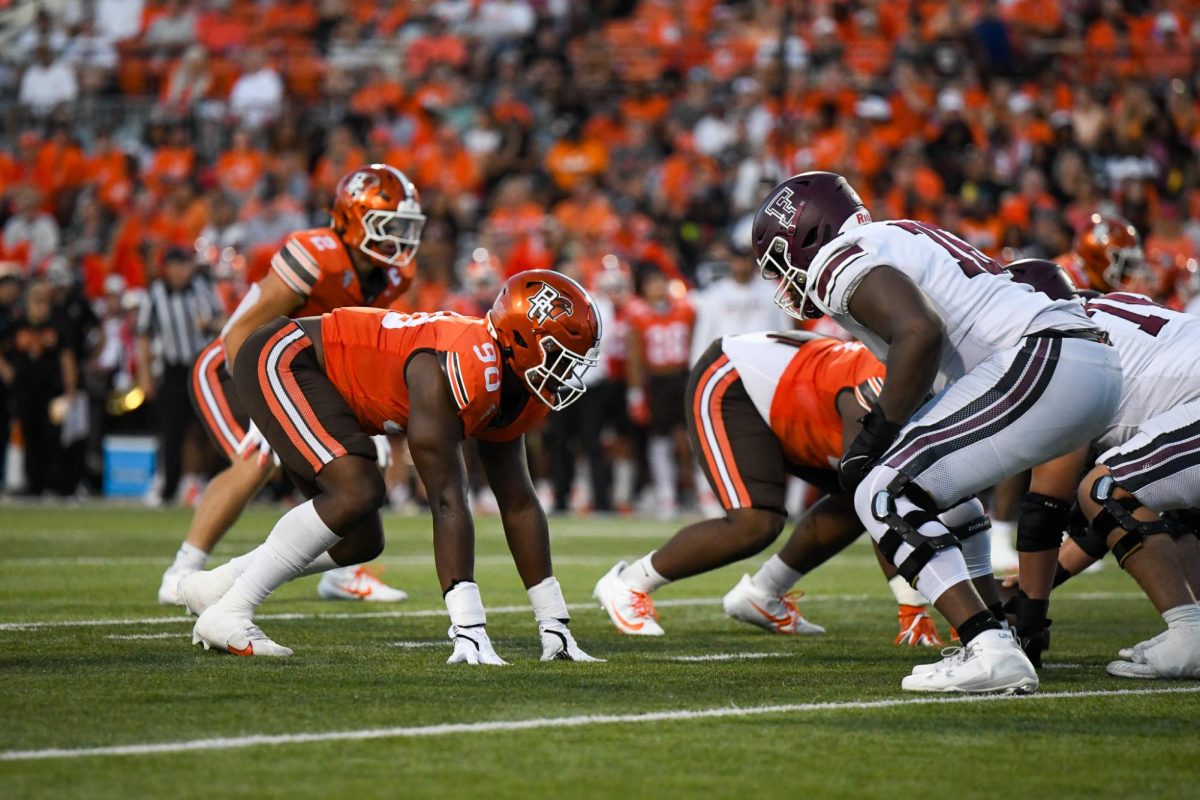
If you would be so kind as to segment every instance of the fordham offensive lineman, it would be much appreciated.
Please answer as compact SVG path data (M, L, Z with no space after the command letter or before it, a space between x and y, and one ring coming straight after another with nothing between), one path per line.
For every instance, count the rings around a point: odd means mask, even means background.
M523 434L584 394L583 374L598 362L601 322L593 299L573 280L553 271L526 271L509 279L484 319L444 312L408 314L361 308L340 309L320 317L276 320L258 329L245 342L233 373L242 400L286 471L309 500L285 513L259 548L211 572L194 573L180 583L187 609L200 615L193 630L193 643L246 656L289 656L293 651L274 642L252 622L255 610L276 587L295 577L374 559L383 549L380 512L386 492L369 435L402 431L430 502L436 570L450 616L449 636L455 647L449 663L504 664L489 642L479 588L474 581L474 531L461 444L476 439L480 461L498 501L506 539L531 600L543 646L542 659L594 660L577 646L567 626L569 615L551 565L548 526L528 471Z
M755 214L752 238L763 277L781 282L775 300L792 316L809 319L827 313L886 363L888 378L871 410L861 419L862 429L838 462L843 488L855 491L856 512L886 557L956 628L964 646L938 663L918 666L901 682L904 690L948 692L1030 692L1039 686L1036 671L1008 629L997 597L982 598L970 580L991 574L989 535L983 533L958 540L937 517L941 511L1011 475L1081 447L1101 433L1114 412L1122 390L1119 355L1077 303L1049 299L1013 282L998 264L956 236L932 225L909 220L874 221L843 176L809 171L776 185Z

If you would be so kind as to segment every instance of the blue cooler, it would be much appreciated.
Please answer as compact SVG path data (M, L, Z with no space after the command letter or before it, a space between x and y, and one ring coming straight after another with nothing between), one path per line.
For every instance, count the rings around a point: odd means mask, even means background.
M103 437L104 468L104 495L110 497L128 497L141 498L148 491L155 476L157 449L156 438L149 436L134 436L115 435Z

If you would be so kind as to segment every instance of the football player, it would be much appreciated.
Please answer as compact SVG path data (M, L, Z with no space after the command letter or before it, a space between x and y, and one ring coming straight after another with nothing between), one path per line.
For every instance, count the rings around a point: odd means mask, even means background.
M1130 222L1119 216L1094 212L1076 233L1072 251L1056 258L1055 262L1066 269L1074 285L1101 292L1132 291L1151 294L1155 277L1146 264L1140 235Z
M414 258L425 222L416 188L401 171L387 165L375 164L349 172L338 183L331 213L331 226L292 233L272 259L266 276L250 288L219 337L200 353L193 368L190 391L197 414L219 450L228 458L231 464L213 478L198 503L186 538L162 578L157 600L163 604L179 604L179 580L205 566L209 554L269 478L275 466L261 433L251 422L233 384L230 367L246 338L258 327L282 315L295 318L322 314L344 306L388 306L409 284L415 270ZM385 585L363 568L327 572L318 587L318 595L327 599L397 601L405 599L405 593ZM388 451L386 439L378 443L381 460Z
M284 514L261 547L211 572L194 573L180 583L187 609L198 614L192 642L241 655L288 656L293 651L274 642L251 621L256 609L275 588L294 577L371 560L384 548L380 510L386 494L369 435L402 431L430 501L436 569L450 615L451 662L504 664L489 641L479 588L474 581L474 532L461 447L465 439L476 439L483 468L497 498L508 544L532 603L543 646L542 659L594 660L577 646L567 626L569 614L551 567L547 522L528 473L523 434L584 394L583 374L598 362L601 325L593 299L573 280L551 271L526 271L508 280L485 318L466 317L448 312L406 314L361 308L338 309L321 317L275 320L249 336L233 371L242 401L288 473L309 500Z
M752 237L763 278L781 281L775 300L791 315L803 319L827 313L886 363L888 379L837 466L842 487L854 493L856 512L886 557L932 602L958 632L963 647L935 664L917 666L901 683L905 691L1030 692L1038 686L1037 672L1010 632L993 586L983 598L970 579L991 576L990 545L987 532L961 539L951 534L937 514L1008 476L1079 448L1102 432L1115 410L1122 389L1119 356L1076 302L1051 300L1011 281L1000 265L955 235L933 225L911 220L875 221L842 175L809 171L776 185L756 213Z
M1086 297L1082 308L1111 338L1121 357L1123 384L1120 406L1095 444L1101 454L1089 470L1086 446L1034 470L1018 530L1018 548L1021 552L1020 589L1013 602L1018 636L1035 662L1049 645L1048 602L1057 567L1057 556L1073 498L1089 524L1071 527L1077 546L1095 560L1111 549L1119 564L1135 578L1168 625L1166 632L1122 652L1123 659L1107 665L1110 675L1139 678L1200 678L1200 610L1189 588L1180 553L1194 555L1197 532L1190 510L1200 506L1200 373L1195 356L1200 345L1200 318L1163 308L1141 294L1111 293ZM1014 278L1055 299L1074 299L1078 294L1064 272L1052 261L1026 260L1009 265Z
M694 308L686 298L672 296L666 275L651 269L642 279L641 299L632 304L627 313L626 371L629 413L632 420L647 429L647 457L659 516L667 519L675 517L677 505L676 497L680 463L687 463L684 409L684 394L688 379L688 366L692 333L696 318Z
M844 448L857 432L856 421L877 402L884 375L883 365L862 345L800 332L730 335L714 341L693 367L685 394L688 432L703 472L725 511L723 516L688 525L657 550L628 565L618 562L597 584L593 593L620 632L633 635L662 635L650 594L667 583L714 569L758 553L777 538L786 520L784 501L787 474L792 473L829 492L798 523L788 543L753 576L747 574L724 598L724 609L730 617L781 634L820 634L825 630L802 617L791 590L799 579L857 539L863 531L850 497L839 489L833 467ZM921 596L897 575L892 584L901 605L898 644L923 645L941 644ZM974 498L945 518L955 528L962 522L987 523L981 506Z

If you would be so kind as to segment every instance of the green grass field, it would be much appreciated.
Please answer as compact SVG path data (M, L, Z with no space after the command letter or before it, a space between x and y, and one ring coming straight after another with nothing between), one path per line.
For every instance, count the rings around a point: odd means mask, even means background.
M1156 633L1163 624L1132 582L1112 564L1065 587L1053 610L1055 638L1039 696L950 702L900 692L899 681L912 665L938 654L892 647L896 608L864 542L803 581L805 615L829 629L823 637L790 640L761 633L723 617L718 599L740 576L743 564L671 586L656 595L667 636L653 640L620 637L589 599L593 583L618 559L642 555L672 533L669 525L625 520L552 520L557 573L573 610L573 629L582 646L606 664L539 663L536 628L495 520L480 521L477 572L498 652L513 663L507 668L448 666L447 622L432 566L428 519L389 517L386 578L412 595L398 606L318 602L312 577L284 587L263 607L262 628L297 654L285 660L239 659L190 647L190 625L178 610L154 603L158 580L187 523L186 513L100 507L0 507L0 797L11 798L269 797L273 798L474 797L952 797L1195 797L1200 779L1199 686L1187 683L1120 681L1102 671L1118 648ZM260 542L278 512L256 507L217 550L221 559ZM127 752L77 753L77 749L127 747Z

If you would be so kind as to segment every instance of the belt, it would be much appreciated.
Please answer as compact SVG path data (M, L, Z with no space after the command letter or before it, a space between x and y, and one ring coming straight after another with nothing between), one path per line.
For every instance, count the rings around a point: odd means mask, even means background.
M1025 339L1080 339L1110 345L1111 342L1107 332L1097 329L1082 329L1062 330L1050 329L1026 335Z

